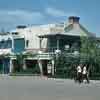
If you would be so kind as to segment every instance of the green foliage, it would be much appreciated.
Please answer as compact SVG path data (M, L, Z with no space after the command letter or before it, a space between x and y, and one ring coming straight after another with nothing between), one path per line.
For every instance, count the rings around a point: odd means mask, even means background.
M36 71L38 73L39 73L39 69L37 65L37 67L35 66L32 67L34 68L30 68L26 70L23 69L23 66L25 62L23 61L29 57L34 58L37 54L28 53L22 54L24 53L19 53L15 55L16 59L15 58L15 62L14 66L15 64L14 68L13 73L17 72L18 73L31 73L29 74L33 73L32 74Z
M94 73L100 73L100 48L98 46L98 41L97 43L96 38L90 37L81 37L81 50L80 48L81 54L81 62L84 58L86 60L84 60L86 64L88 64L89 69L90 73L90 76L93 77L97 75Z
M24 54L20 53L15 55L16 57L17 64L20 66L22 66L24 62L24 59L28 57L35 57L37 55L35 54L28 53Z
M18 66L22 66L23 64L24 55L20 53L21 54L16 54L16 61L18 65Z
M88 71L90 72L90 76L91 78L95 78L96 76L100 78L100 49L98 45L100 44L97 42L95 37L86 37L82 36L81 39L80 55L76 56L75 55L69 54L66 52L64 52L58 56L55 57L55 66L56 70L55 74L57 78L58 77L65 78L65 77L70 78L74 77L75 73L76 73L75 70L76 66L81 63L83 64L87 64L88 66Z
M66 67L64 66L66 66L66 62L64 61L66 61L64 55L61 54L61 55L56 56L55 59L55 65L56 71L55 76L58 77L63 78L64 76L64 71Z
M63 53L56 58L55 59L55 67L56 69L55 76L61 78L73 78L75 73L75 68L76 66L79 62L79 57L74 57L73 55L69 55L65 52Z

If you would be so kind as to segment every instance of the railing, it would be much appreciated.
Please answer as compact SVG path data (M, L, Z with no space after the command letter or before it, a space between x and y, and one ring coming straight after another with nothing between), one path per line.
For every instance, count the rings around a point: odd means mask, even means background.
M41 59L52 59L52 58L54 55L53 51L52 53L44 53L38 54L38 58Z

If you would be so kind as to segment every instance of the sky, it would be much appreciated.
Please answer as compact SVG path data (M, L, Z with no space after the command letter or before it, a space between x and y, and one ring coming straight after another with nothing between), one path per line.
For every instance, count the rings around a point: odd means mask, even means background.
M71 16L79 16L80 18L80 23L91 32L95 34L100 37L100 0L0 0L0 30L4 30L6 31L13 30L18 25L28 25L28 26L32 25L43 24L58 23L67 21L68 17Z

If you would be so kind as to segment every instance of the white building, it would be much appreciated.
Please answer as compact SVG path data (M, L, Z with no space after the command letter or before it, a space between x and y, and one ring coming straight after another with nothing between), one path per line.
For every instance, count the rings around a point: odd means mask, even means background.
M32 26L22 29L24 28L17 28L16 31L17 32L20 34L25 36L26 43L25 47L27 50L31 49L35 51L39 50L40 48L40 41L38 36L41 35L51 34L61 32L63 32L64 28L64 24L50 24L46 25L42 25L36 26ZM43 39L42 44L41 42L41 46L44 50L46 48L47 44L47 39Z
M47 45L47 38L43 38L42 41L42 43L41 41L38 36L46 35L50 34L52 35L57 34L61 33L59 34L64 34L70 36L68 35L76 36L87 35L91 35L91 33L86 30L79 22L79 17L77 17L72 16L68 18L70 19L69 20L68 23L59 23L55 24L41 25L36 25L35 27L35 25L23 28L24 27L20 28L22 27L16 29L16 33L17 31L20 35L24 35L25 37L25 42L26 40L25 44L25 48L28 50L33 49L31 50L36 51L40 49L40 42L41 42L41 45L42 49L46 49Z
M11 67L12 65L11 63L12 61L14 53L16 56L16 53L19 53L24 52L25 48L25 43L24 36L20 35L16 34L18 33L13 32L11 33L0 33L0 73L4 73L7 74L12 71Z

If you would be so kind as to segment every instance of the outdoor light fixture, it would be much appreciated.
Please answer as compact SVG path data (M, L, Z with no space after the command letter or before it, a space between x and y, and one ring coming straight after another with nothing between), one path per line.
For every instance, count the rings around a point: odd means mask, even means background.
M74 55L76 56L80 54L79 53L78 51L74 51Z
M61 54L61 50L57 49L56 51L55 49L55 54Z

